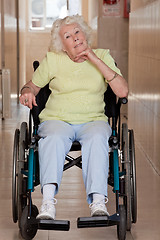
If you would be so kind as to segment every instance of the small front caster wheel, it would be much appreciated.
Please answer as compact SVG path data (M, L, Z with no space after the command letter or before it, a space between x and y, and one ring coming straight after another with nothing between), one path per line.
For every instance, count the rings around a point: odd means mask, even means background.
M126 212L125 207L124 205L120 205L119 207L119 211L120 219L119 225L117 225L117 235L119 240L125 240L126 238L126 223L127 225L126 220Z
M27 205L24 209L22 213L20 225L20 231L21 235L25 240L29 240L33 239L37 232L38 227L36 223L33 223L35 219L38 214L38 210L36 206L32 204L31 215L32 216L28 217L29 211L29 206Z

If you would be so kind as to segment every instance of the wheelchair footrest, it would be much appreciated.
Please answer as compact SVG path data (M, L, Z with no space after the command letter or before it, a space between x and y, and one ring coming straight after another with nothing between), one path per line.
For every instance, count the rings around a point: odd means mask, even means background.
M103 216L87 217L79 217L77 220L77 227L79 228L83 228L100 227L105 227L117 225L119 224L120 219L118 214L115 214L111 216Z
M37 220L38 222L37 221L38 225L38 229L45 230L54 230L65 231L69 231L70 227L70 221L64 220Z

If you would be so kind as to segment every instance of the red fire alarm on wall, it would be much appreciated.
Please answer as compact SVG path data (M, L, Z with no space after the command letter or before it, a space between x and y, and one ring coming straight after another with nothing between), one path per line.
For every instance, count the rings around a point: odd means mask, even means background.
M117 0L104 0L104 3L111 5L117 3Z
M103 0L103 16L120 16L120 0Z

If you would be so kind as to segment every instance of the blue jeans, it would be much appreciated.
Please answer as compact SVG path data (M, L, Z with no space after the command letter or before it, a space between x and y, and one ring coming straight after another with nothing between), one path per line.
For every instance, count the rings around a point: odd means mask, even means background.
M110 125L106 122L102 121L95 121L77 125L72 125L68 123L62 121L54 120L49 120L40 124L39 128L38 133L41 138L39 141L39 150L40 176L41 187L43 188L44 185L50 183L57 183L56 193L57 193L62 179L64 163L66 154L68 154L72 144L72 142L76 140L80 142L81 146L82 160L82 170L83 178L86 190L88 204L92 202L92 193L98 193L107 196L108 168L109 170L109 158L108 154L109 150L109 146L108 141L111 134L111 129Z

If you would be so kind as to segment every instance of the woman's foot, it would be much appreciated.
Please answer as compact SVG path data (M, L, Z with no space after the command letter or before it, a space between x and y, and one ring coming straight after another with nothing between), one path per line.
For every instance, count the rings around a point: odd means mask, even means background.
M105 204L108 202L104 200L99 200L101 201L93 201L89 206L91 210L91 214L92 218L94 216L109 216L109 214L107 210L107 208Z
M57 201L54 197L53 201L51 200L47 200L43 202L40 209L40 213L38 214L36 218L39 219L50 219L54 220L56 215L56 210L55 205L57 202Z

